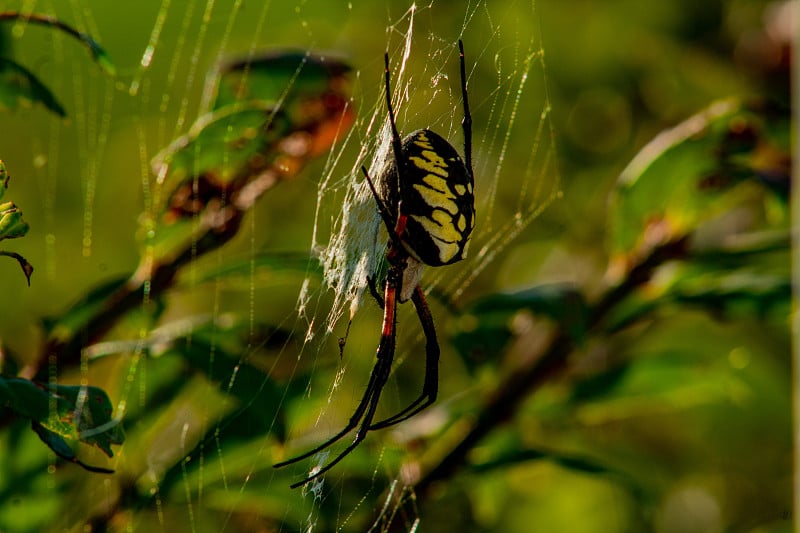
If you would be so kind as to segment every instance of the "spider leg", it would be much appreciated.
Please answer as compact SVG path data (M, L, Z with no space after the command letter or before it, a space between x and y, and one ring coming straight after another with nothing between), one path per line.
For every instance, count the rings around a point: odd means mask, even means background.
M347 425L338 433L323 443L312 449L302 454L285 461L274 464L273 468L280 468L300 461L316 454L332 445L358 426L368 408L369 404L378 399L373 399L375 387L378 380L378 371L379 361L374 368L363 397L349 421ZM332 464L329 464L321 471L317 473L317 475L327 471ZM310 481L315 475L298 484L298 486Z
M463 43L460 38L458 42L459 50L461 83L463 109L464 115L462 120L462 124L464 139L464 153L466 166L470 174L470 177L474 176L472 165L472 119L469 107L464 52Z
M424 383L420 396L409 405L398 413L370 426L370 430L379 429L395 425L412 417L435 402L438 394L438 364L440 352L432 316L421 288L417 286L411 296L426 338L426 359Z
M306 484L325 473L342 460L362 442L371 428L372 422L377 408L381 393L388 379L395 350L396 338L396 309L397 305L396 296L398 283L402 282L402 269L391 269L388 278L384 296L385 304L383 326L381 338L376 354L377 360L371 374L370 379L363 397L344 429L320 445L309 451L286 461L275 464L273 468L280 468L307 458L329 447L357 427L359 427L354 439L348 446L331 461L308 477L291 485L292 489Z
M365 166L362 165L361 169L365 177L369 187L378 206L379 213L386 227L395 250L399 250L403 247L400 238L405 228L407 216L400 215L396 223L392 222L391 217L385 205L377 192ZM384 299L377 290L374 278L367 276L367 282L370 292L382 309L385 307ZM397 252L390 252L392 261L397 257ZM402 200L398 204L398 212L402 207Z
M323 475L351 453L365 438L370 428L371 421L376 411L381 391L388 378L392 359L388 359L388 366L382 359L376 363L370 379L370 383L360 404L347 427L335 436L316 448L302 455L273 466L279 468L316 454L334 443L351 431L358 425L359 419L364 418L352 442L332 460L320 469L298 482L292 484L290 488L296 488L306 484Z
M375 279L371 276L367 276L367 284L371 294L378 304L381 309L385 309L385 302L383 297L378 291L375 284Z
M396 126L395 116L391 101L390 77L389 58L388 52L386 52L384 57L385 61L385 94L392 136L392 144L394 155L394 161L398 168L398 181L403 170L401 166L404 162L402 151L402 142ZM395 190L399 190L399 183L398 186Z
M388 210L377 192L365 166L362 165L361 169L367 181L369 187L378 206L379 213L391 237L396 225L392 220Z

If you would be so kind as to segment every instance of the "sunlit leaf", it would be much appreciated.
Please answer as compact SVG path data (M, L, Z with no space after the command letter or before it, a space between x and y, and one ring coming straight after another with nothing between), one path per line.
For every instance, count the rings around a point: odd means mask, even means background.
M0 203L0 240L20 238L26 235L29 230L29 226L23 218L22 211L12 202Z
M213 201L232 203L242 210L248 208L258 196L281 179L296 175L308 160L327 151L337 137L345 133L354 119L348 105L347 65L338 60L320 56L276 53L249 62L238 61L226 65L218 72L220 93L216 94L216 85L212 83L214 110L200 117L189 133L174 142L154 159L152 166L167 199L167 206L172 218L193 216L204 211Z
M57 456L66 461L74 463L91 472L110 474L114 472L113 470L101 467L90 465L80 460L67 441L62 434L50 430L38 423L32 422L32 428L39 437Z
M789 232L777 230L772 232L740 236L739 241L717 248L692 251L686 261L673 265L655 278L642 290L638 291L614 309L608 320L609 330L616 330L663 311L694 308L706 311L716 318L726 320L745 319L774 320L781 322L789 313L791 302L791 272Z
M701 224L745 201L758 200L760 193L765 189L785 199L788 191L790 168L788 115L763 104L744 104L733 101L724 101L715 104L671 130L664 132L647 145L622 173L610 202L610 235L612 252L623 256L640 255L658 245L678 238L696 229Z
M153 162L153 169L162 184L177 184L197 176L199 183L190 183L193 195L202 202L209 196L220 194L220 190L229 185L246 170L245 165L260 152L283 136L289 130L284 115L278 112L272 104L262 102L245 106L230 107L202 116L192 127L189 133L179 138L157 156ZM200 210L182 206L183 211L194 213ZM173 192L172 209L176 208L176 194Z
M317 54L300 51L274 51L269 53L247 58L233 60L223 64L212 76L206 91L205 99L213 103L213 109L218 109L238 102L251 101L291 102L309 98L316 99L327 93L334 93L346 94L347 74L352 70L337 53Z
M125 438L119 420L113 419L113 407L105 391L96 387L59 385L48 389L61 400L66 400L57 403L58 408L57 413L51 413L47 420L41 423L47 428L59 433L59 428L76 428L78 438L81 442L96 446L100 449L109 457L113 457L111 446L121 444Z

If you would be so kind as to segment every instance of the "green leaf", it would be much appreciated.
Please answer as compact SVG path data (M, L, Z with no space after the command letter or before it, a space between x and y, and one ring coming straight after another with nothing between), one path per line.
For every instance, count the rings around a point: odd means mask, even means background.
M87 46L94 60L106 74L112 77L116 75L116 68L111 59L109 54L94 40L86 34L81 34L81 39Z
M670 288L667 297L678 304L701 307L726 318L741 317L764 317L770 314L788 316L791 306L791 281L786 277L766 275L756 271L741 270L737 272L719 273L704 271L688 273Z
M160 182L167 185L167 190L172 189L170 183L177 185L200 176L207 176L208 187L223 188L240 175L247 162L268 145L277 142L287 130L287 123L282 113L277 112L272 104L261 102L242 106L232 106L202 116L192 127L189 133L181 137L156 156L152 163L153 169ZM196 190L205 186L201 184L190 184Z
M623 172L611 197L610 210L610 225L611 251L619 256L641 256L657 245L677 239L695 230L703 223L744 202L759 201L765 190L785 200L788 193L790 165L788 112L759 103L745 104L734 101L723 101L713 105L674 128L659 135L640 152Z
M22 211L12 202L5 202L0 205L0 240L19 238L25 236L29 230L29 225L23 218ZM14 252L0 251L0 255L10 257L16 260L20 266L26 278L28 284L30 287L30 277L33 271L33 266L22 256ZM0 159L0 198L2 198L7 190L10 177L4 162Z
M71 36L86 45L92 57L107 74L112 76L115 75L115 68L107 53L92 37L85 33L80 32L62 21L54 17L46 15L34 13L11 12L6 12L0 13L0 21L17 20L23 20L29 23L42 25L51 27Z
M32 422L32 428L42 441L59 457L65 460L76 464L89 471L96 473L103 473L110 474L114 472L113 470L86 464L80 460L65 439L59 433L49 430L36 422Z
M65 109L55 96L37 76L25 67L8 58L0 56L0 109L13 110L21 107L30 106L35 103L40 103L53 112L62 117L66 116ZM0 21L15 20L24 20L29 23L44 25L61 31L79 40L87 46L93 58L105 73L114 76L115 68L106 51L88 35L78 31L54 17L32 13L26 14L15 12L0 13Z
M713 249L693 250L686 261L674 264L650 281L645 290L638 291L612 311L608 321L610 331L615 331L664 310L686 310L690 308L700 309L719 319L772 320L781 323L791 310L791 285L790 237L788 229L740 236L739 242Z
M219 109L229 105L246 101L264 101L275 102L296 100L309 97L317 98L331 90L340 91L351 68L338 56L334 54L321 55L298 51L275 51L260 56L229 61L221 66L214 78L215 82L207 89L205 99L213 103L212 109Z
M555 451L528 447L515 446L511 448L505 448L489 460L471 466L471 470L478 475L497 469L516 465L532 461L548 460L567 469L588 474L610 474L619 475L620 472L596 461L585 457L560 453Z
M152 164L158 183L156 196L161 208L154 218L146 218L142 232L156 257L171 259L176 251L194 245L207 237L210 246L235 232L242 215L268 190L283 180L296 176L310 160L327 152L338 138L346 133L354 119L345 74L348 69L341 65L321 68L293 69L291 77L283 66L275 71L259 66L235 64L223 71L223 75L238 78L239 92L245 89L247 97L225 99L212 111L201 116L186 135L179 138L155 157ZM265 63L282 65L291 59L278 55ZM244 80L257 82L255 86L246 85Z
M19 238L25 236L29 230L29 225L24 221L22 211L12 202L7 202L0 205L0 240Z
M188 134L175 141L153 160L153 169L168 193L170 209L180 208L193 215L201 211L208 199L225 193L234 194L242 186L254 178L269 172L274 180L295 174L306 160L326 152L337 135L344 134L353 120L348 104L348 88L345 76L351 69L339 59L308 54L279 52L250 60L232 62L224 65L217 73L206 97L214 102L212 110L199 118ZM280 144L294 138L290 152ZM188 182L190 190L183 190Z
M67 116L64 108L55 96L32 72L8 58L0 57L0 110L14 110L20 107L29 107L36 103L40 103L53 112L62 117Z
M207 237L213 240L219 231L208 234L209 229L223 231L226 227L226 221L247 210L258 197L277 183L287 174L286 169L299 170L295 165L284 165L277 159L281 156L280 143L291 135L293 126L283 112L277 110L269 103L257 102L242 106L230 106L201 117L193 126L188 134L181 137L155 157L152 164L154 172L157 176L159 201L162 207L157 218L145 222L148 245L152 247L157 258L165 257L170 261L175 250L182 250Z
M0 377L0 404L5 408L9 408L18 415L36 421L43 421L48 417L49 413L50 397L43 388L28 380L17 378L4 378Z
M25 236L29 230L29 225L23 220L21 210L12 202L0 203L0 240L18 238ZM30 287L30 280L33 270L33 266L22 256L14 252L0 251L0 255L10 257L16 260L20 266L25 276L28 284ZM4 196L10 180L10 176L4 162L0 159L0 199Z
M77 458L74 449L79 442L96 446L109 456L113 456L111 446L121 444L124 438L119 421L112 418L113 409L110 400L104 391L96 387L55 385L51 386L41 386L28 380L17 378L0 378L0 405L17 415L31 420L34 431L58 456L80 465L88 470L100 472L111 472L106 469L86 465Z
M58 399L56 403L57 412L51 412L46 420L41 422L44 427L67 438L77 437L80 442L96 446L100 449L109 457L113 457L112 445L119 445L125 440L119 420L113 418L113 407L105 391L97 387L57 385L48 387L50 394Z

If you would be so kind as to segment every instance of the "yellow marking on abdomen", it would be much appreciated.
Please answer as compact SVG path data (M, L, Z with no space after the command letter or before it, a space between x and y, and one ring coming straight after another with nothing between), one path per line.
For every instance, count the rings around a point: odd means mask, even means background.
M452 219L445 213L437 210L433 212L432 216L433 220L431 218L419 215L412 215L411 218L415 219L425 230L431 237L439 241L447 246L453 244L457 246L462 236L452 223ZM437 246L441 247L438 243Z
M430 143L428 137L424 133L420 133L416 138L413 143L414 144L422 148L433 150L433 146Z
M456 197L428 187L423 184L414 184L414 188L422 198L430 207L443 209L449 213L453 217L457 215L459 210L457 204L453 201Z
M460 249L459 240L461 236L450 223L446 223L442 226L440 226L428 218L423 216L412 215L411 218L418 222L429 235L434 239L434 243L439 252L439 258L442 263L447 263L458 254ZM444 213L439 211L434 213L434 217L438 214L444 215L449 221L449 217Z
M412 156L408 158L416 166L421 169L443 177L448 177L447 168L447 164L444 159L433 151L427 150L422 150L422 157Z
M422 185L427 187L439 193L446 198L457 198L450 189L446 180L433 174L427 174L422 179Z

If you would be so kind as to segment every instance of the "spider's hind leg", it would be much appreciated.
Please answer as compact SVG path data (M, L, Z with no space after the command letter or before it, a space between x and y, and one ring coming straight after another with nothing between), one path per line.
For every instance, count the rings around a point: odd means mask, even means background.
M370 430L380 429L398 424L412 417L435 402L438 395L438 367L440 352L432 316L421 288L417 285L411 297L416 310L426 338L426 352L425 373L422 392L412 403L398 413L371 425Z

